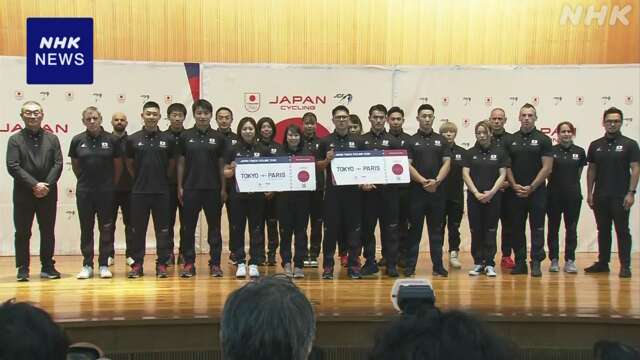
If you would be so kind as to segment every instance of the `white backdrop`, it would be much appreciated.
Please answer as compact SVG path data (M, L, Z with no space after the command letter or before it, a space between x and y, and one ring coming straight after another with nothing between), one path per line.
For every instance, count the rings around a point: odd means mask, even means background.
M625 112L623 132L634 139L639 140L640 65L609 66L545 67L398 67L201 64L201 95L217 106L228 106L234 111L235 125L242 116L262 117L271 116L282 127L309 111L315 112L321 125L331 132L330 111L335 105L343 104L359 115L368 129L367 113L370 106L377 103L402 106L406 115L405 130L412 134L416 131L415 111L420 104L430 102L436 109L436 118L452 120L459 128L458 144L466 148L473 144L473 123L488 117L491 107L503 107L508 114L507 128L511 131L518 129L517 116L518 108L528 101L536 104L539 120L538 127L547 133L560 121L571 120L578 129L576 143L586 149L590 141L603 135L600 121L603 110L610 106L617 106ZM183 63L99 62L95 63L95 84L88 86L28 86L25 81L24 58L0 57L0 141L0 155L4 161L7 139L21 123L18 110L24 101L34 99L42 103L45 111L45 121L60 138L65 158L65 168L59 186L59 203L56 254L79 254L79 229L75 205L75 181L67 154L70 138L83 130L79 114L86 106L95 105L102 111L106 129L110 130L110 115L115 111L124 111L129 117L129 134L141 127L140 115L141 104L148 99L159 102L164 113L169 102L183 102L189 109L192 99ZM13 255L13 231L11 198L12 180L4 170L0 176L0 247L0 255ZM592 213L585 204L581 214L578 251L596 251L595 226ZM631 219L634 251L638 251L639 227L638 203L633 209ZM469 243L468 226L464 220L461 232L463 237L462 246L468 249ZM122 251L124 244L119 220L116 248ZM31 249L37 254L39 235L35 226ZM147 248L154 249L153 234L150 227ZM223 220L223 236L226 243L226 220ZM198 242L201 250L207 251L206 243ZM187 128L193 124L190 114L186 122ZM166 128L168 121L164 120L161 127ZM204 226L197 235L206 231Z

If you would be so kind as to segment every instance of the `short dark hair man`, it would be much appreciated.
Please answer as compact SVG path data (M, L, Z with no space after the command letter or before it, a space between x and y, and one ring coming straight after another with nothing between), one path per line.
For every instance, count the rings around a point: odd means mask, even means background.
M282 359L303 360L307 358L311 350L315 335L315 317L311 303L293 282L285 278L279 277L267 277L249 283L231 293L224 305L221 322L220 333L223 357L229 360L238 360L256 358L278 360Z
M587 202L594 212L597 225L599 254L597 262L584 270L588 273L609 272L609 265L612 238L611 233L612 222L615 226L618 243L618 254L620 261L620 269L619 276L625 278L631 277L631 248L632 240L629 228L629 221L630 209L633 205L640 174L640 150L636 141L622 135L620 130L623 122L623 112L619 109L613 107L606 110L603 115L603 125L606 131L605 136L592 142L589 147L587 155L588 166L587 177Z
M34 101L27 101L22 106L20 115L25 124L25 128L8 139L6 163L9 174L14 178L13 203L14 209L15 242L17 281L28 281L30 260L29 247L33 217L36 216L39 224L41 237L40 244L41 278L54 279L60 278L60 274L55 268L53 259L55 243L55 235L54 231L57 209L57 182L61 175L63 164L63 159L59 141L56 135L43 130L42 123L44 112L40 104Z
M175 237L174 230L176 219L176 211L178 214L179 224L179 236L180 240L178 264L182 262L182 244L184 237L184 227L183 206L178 200L177 171L177 166L169 176L169 250L170 254L166 265L170 266L176 264L174 252L175 244ZM165 132L172 140L176 149L180 137L184 129L184 124L187 114L187 110L184 104L180 103L171 103L167 109L167 116L169 120L169 126ZM177 156L177 150L174 155Z

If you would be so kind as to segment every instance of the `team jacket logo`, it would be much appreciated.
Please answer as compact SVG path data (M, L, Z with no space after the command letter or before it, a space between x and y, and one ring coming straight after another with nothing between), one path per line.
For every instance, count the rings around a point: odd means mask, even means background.
M456 154L455 157L456 160L461 160L461 154Z
M277 151L277 149L275 148L271 148L273 149L270 149L271 154L275 154Z
M575 160L578 160L579 158L579 154L572 154L572 158Z
M109 143L105 142L103 142L101 143L102 149L109 149L110 147L109 148Z
M244 99L245 109L249 112L255 112L259 110L260 106L260 93L254 92L252 93L245 93L244 95Z
M441 144L440 140L434 140L434 145L437 146L441 146Z
M351 141L349 141L348 146L350 148L355 148L356 146L355 147L355 142Z
M253 156L254 154L254 157L260 157L260 153L258 152L254 152Z
M80 147L82 148L86 148L88 146L84 143L82 143Z
M216 144L216 142L214 138L209 138L209 144Z
M623 151L623 146L621 145L617 145L615 151L619 152Z
M387 140L383 140L382 142L382 146L389 146L389 141Z
M231 141L233 146L234 145L237 143L237 140L233 139Z
M495 154L491 154L490 157L491 160L497 160L497 155Z
M531 140L531 145L536 146L538 145L538 140L534 139Z
M159 141L159 147L164 148L168 147L167 146L167 143L164 141Z

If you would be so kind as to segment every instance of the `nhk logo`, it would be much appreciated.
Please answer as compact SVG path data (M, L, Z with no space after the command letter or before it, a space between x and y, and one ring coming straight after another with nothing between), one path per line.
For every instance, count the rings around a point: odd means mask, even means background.
M27 18L27 84L93 84L93 18Z
M632 5L628 4L623 6L615 5L610 9L607 5L603 5L598 9L593 5L586 6L580 5L573 7L569 5L564 5L561 12L560 19L560 25L570 25L569 24L576 26L581 25L590 26L594 21L600 26L606 26L604 25L615 26L618 22L626 26L630 24L628 16L632 10Z

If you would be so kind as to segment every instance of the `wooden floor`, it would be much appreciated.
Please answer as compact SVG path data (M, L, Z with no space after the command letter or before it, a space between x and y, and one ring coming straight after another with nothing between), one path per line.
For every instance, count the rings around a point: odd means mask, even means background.
M190 279L180 279L173 267L169 279L156 279L153 266L146 267L146 277L130 281L125 276L126 269L123 256L116 259L113 279L76 280L75 275L80 268L81 260L79 256L61 256L56 259L58 268L63 274L62 280L40 280L38 258L32 258L32 281L25 283L16 283L14 258L0 257L0 300L13 298L34 303L50 312L57 321L64 322L165 319L218 319L224 302L228 294L248 281L235 279L233 266L224 265L225 276L221 278L209 278L205 256L198 257L197 277ZM469 310L493 318L584 318L635 322L640 322L640 271L636 271L631 279L618 279L618 262L613 261L611 274L585 275L581 269L593 262L596 254L580 254L577 260L580 271L577 275L547 273L548 261L543 264L543 277L515 276L499 273L497 278L471 277L466 274L472 263L469 253L461 253L464 269L451 271L448 279L432 279L438 306L445 309L460 309ZM319 321L338 317L354 319L395 315L389 296L394 280L378 274L370 279L348 280L343 268L333 281L321 280L319 269L305 269L305 278L295 282L311 300L315 307ZM417 277L431 277L427 253L421 255ZM275 267L263 267L262 274L273 274L280 270ZM634 254L633 265L640 263L640 254ZM148 255L148 265L153 265L153 255Z

